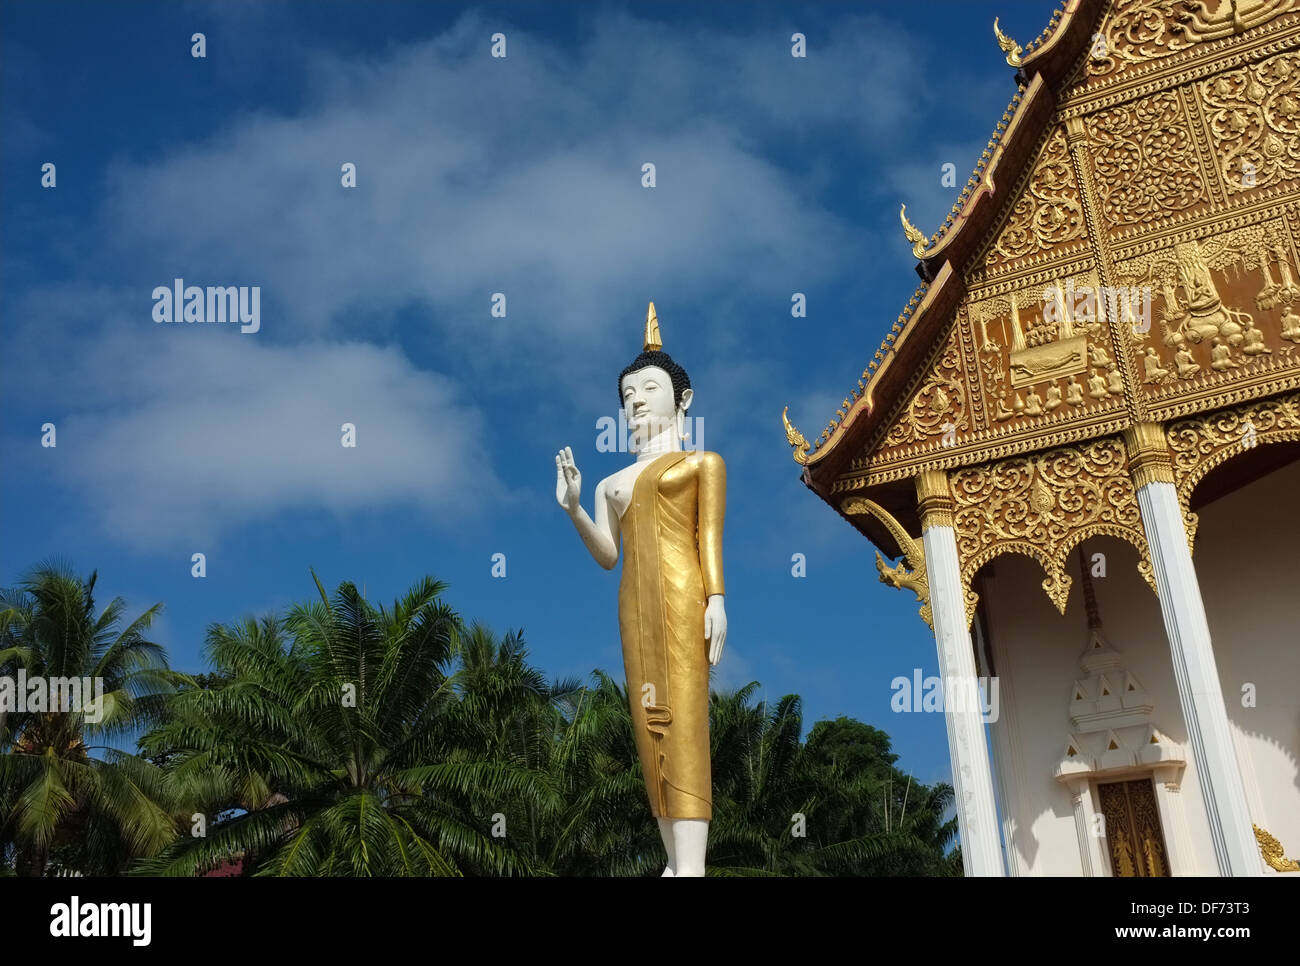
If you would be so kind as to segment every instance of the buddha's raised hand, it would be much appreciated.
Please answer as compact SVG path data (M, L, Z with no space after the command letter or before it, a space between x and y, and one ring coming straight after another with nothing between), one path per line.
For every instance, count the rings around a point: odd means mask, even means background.
M581 475L573 459L570 447L565 447L556 456L557 479L556 490L556 500L567 512L572 513L579 509L580 499Z

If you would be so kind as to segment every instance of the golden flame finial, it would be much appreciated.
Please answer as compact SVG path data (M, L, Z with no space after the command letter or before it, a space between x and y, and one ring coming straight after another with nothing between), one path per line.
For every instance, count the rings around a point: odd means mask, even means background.
M1006 62L1010 67L1021 67L1021 59L1023 51L1022 47L1006 34L1000 30L998 20L995 16L993 27L999 47L1006 55Z
M793 447L793 459L800 464L805 466L808 462L808 454L810 450L810 445L802 434L788 419L788 406L783 409L782 418L788 443Z
M644 351L658 351L662 349L661 337L657 315L653 301L649 302L646 320L644 342Z
M926 236L908 220L905 213L905 203L900 208L900 219L907 241L911 243L914 257L920 259L924 257L927 241Z

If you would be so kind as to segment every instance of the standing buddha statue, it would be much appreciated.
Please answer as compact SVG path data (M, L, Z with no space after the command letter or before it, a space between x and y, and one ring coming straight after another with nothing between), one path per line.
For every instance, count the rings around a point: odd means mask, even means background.
M634 737L651 811L658 822L668 861L663 876L702 876L712 811L709 745L709 667L719 662L726 634L721 551L726 486L724 461L717 453L684 451L686 412L695 397L686 372L663 350L654 303L649 303L643 351L619 376L619 396L631 433L630 447L637 459L597 484L593 520L580 505L581 478L569 446L556 454L556 495L595 560L607 570L617 565L622 544L623 567L619 593L619 624Z

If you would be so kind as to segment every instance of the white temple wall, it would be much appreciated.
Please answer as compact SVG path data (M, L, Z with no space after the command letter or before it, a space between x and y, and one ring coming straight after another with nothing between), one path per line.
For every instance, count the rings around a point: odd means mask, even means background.
M1300 673L1300 523L1292 509L1300 484L1300 462L1291 463L1201 508L1194 560L1209 624L1227 712L1233 731L1252 820L1281 841L1288 858L1300 857ZM1254 685L1255 707L1243 706L1244 685Z
M990 728L1009 872L1014 875L1082 875L1083 869L1070 790L1053 776L1056 765L1063 757L1070 728L1069 709L1073 683L1084 675L1078 661L1088 642L1087 620L1075 549L1070 573L1073 580L1066 614L1061 617L1042 589L1043 571L1035 561L1014 553L997 558L983 584L983 598L995 667L1000 680L1002 715ZM1106 554L1107 577L1093 579L1103 634L1148 692L1155 706L1150 719L1163 733L1186 748L1187 740L1157 598L1136 571L1137 551L1118 540L1103 537L1085 541L1088 551ZM1181 802L1184 840L1190 848L1193 861L1173 870L1176 875L1213 874L1214 866L1207 823L1189 748L1177 800ZM1167 848L1176 831L1162 814ZM1079 736L1092 742L1101 736ZM1109 863L1099 874L1110 874Z

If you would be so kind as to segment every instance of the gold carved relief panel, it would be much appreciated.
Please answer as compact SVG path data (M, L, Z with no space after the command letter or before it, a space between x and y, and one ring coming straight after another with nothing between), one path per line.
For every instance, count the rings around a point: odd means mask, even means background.
M1119 439L1108 437L1043 452L1000 460L991 464L951 471L948 476L954 503L954 521L962 578L967 587L981 566L1003 553L1022 553L1038 561L1047 574L1041 585L1055 606L1064 614L1071 584L1066 565L1071 550L1083 539L1104 534L1117 537L1135 546L1140 554L1139 570L1154 590L1154 580L1125 447Z
M1179 415L1239 384L1284 386L1300 377L1300 282L1295 249L1285 219L1279 215L1229 230L1209 228L1200 233L1183 233L1156 244L1151 252L1114 262L1114 275L1131 300L1143 302L1131 325L1122 326L1140 379L1140 390L1154 415Z
M1091 269L1066 275L1049 285L1025 285L1006 294L973 301L968 309L978 353L980 391L986 402L993 425L1033 428L1108 409L1122 408L1124 390L1112 348L1096 270Z
M833 492L850 492L869 484L914 475L916 466L953 466L1117 431L1125 420L1125 387L1096 269L1085 267L1058 274L1050 270L996 285L966 298L931 363L918 371L901 396L885 426L833 487Z

